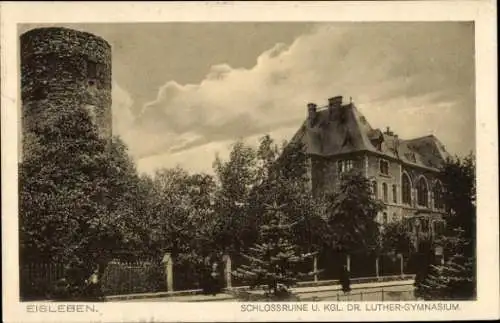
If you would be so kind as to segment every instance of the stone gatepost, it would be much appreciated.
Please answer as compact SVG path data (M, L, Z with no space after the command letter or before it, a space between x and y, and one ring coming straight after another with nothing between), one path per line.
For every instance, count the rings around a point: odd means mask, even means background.
M170 292L174 290L173 285L173 259L171 255L171 253L165 253L162 262L164 265L164 270L166 282L167 290L168 291Z
M313 266L314 278L314 282L318 282L318 277L317 270L318 272L317 261L317 255L314 255L313 260Z
M231 260L231 259L229 255L225 255L224 254L223 259L225 266L224 272L225 274L225 284L227 289L231 289L232 287L232 280L231 282L232 277Z

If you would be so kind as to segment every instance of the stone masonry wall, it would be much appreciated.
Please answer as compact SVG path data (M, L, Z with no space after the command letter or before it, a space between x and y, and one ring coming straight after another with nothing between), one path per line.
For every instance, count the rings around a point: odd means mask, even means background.
M104 39L88 33L65 28L39 28L27 32L21 35L21 94L23 110L23 132L29 131L33 123L38 121L42 114L40 109L48 104L58 106L62 104L83 107L89 109L91 114L95 114L95 121L102 136L109 138L112 134L111 98L111 47Z

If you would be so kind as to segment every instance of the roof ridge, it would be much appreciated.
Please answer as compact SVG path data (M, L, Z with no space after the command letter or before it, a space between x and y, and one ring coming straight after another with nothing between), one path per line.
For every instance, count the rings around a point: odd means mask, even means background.
M403 139L401 140L408 141L413 141L426 138L429 137L433 137L437 139L437 137L433 134L429 134L427 135L421 136L410 139Z

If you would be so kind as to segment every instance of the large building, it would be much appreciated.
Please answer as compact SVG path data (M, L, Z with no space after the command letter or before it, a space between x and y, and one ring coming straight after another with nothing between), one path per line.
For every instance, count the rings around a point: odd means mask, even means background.
M335 191L339 186L341 173L356 169L371 180L374 195L385 203L386 209L377 216L378 221L383 225L393 221L402 220L406 222L416 238L422 233L434 235L443 228L444 205L442 198L442 185L436 176L440 167L449 155L440 141L433 135L404 140L388 128L384 131L372 128L369 123L352 102L344 103L341 95L329 99L327 105L320 107L310 102L307 107L307 118L291 141L303 143L310 161L310 183L313 194Z
M111 46L103 39L92 34L71 29L55 27L33 29L21 35L20 40L21 75L22 121L24 135L31 130L38 121L47 119L45 107L49 105L60 107L83 107L88 111L97 126L101 136L109 139L112 134L111 93Z

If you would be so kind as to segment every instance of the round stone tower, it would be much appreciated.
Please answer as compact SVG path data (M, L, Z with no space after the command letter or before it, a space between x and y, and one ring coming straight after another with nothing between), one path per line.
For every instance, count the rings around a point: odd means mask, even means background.
M21 88L23 127L23 132L29 132L34 122L37 122L44 112L42 107L49 103L62 106L80 106L86 108L97 126L101 136L108 138L112 135L111 95L111 47L104 39L89 33L66 28L50 27L33 29L21 35L20 40L21 66Z

